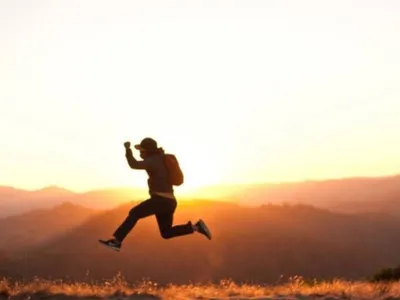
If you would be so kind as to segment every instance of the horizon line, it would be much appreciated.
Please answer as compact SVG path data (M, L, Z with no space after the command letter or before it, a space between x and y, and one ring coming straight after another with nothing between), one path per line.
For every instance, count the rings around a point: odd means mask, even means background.
M206 185L199 187L192 188L193 191L200 191L206 189L222 187L231 186L268 185L291 184L295 184L311 182L324 182L329 181L365 179L382 179L389 178L400 177L400 173L390 173L392 174L380 175L374 175L376 176L368 175L359 175L338 177L322 178L309 178L301 180L279 181L268 181L246 182L229 182L221 184L212 184ZM55 189L64 190L71 193L79 194L83 194L95 191L114 190L136 190L145 192L147 191L147 187L119 185L111 185L99 187L95 187L87 189L81 189L67 188L57 184L49 184L41 187L33 188L25 188L15 185L6 185L0 184L0 188L11 188L11 189L29 192L35 192L44 190L49 189ZM179 189L179 186L174 188Z

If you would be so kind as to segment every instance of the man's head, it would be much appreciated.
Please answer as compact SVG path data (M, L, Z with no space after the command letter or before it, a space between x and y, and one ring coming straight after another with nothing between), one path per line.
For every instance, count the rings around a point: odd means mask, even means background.
M146 156L151 155L157 153L159 149L157 143L154 139L147 137L148 138L144 138L140 143L140 144L135 145L134 148L140 151L140 154L141 158L145 158Z

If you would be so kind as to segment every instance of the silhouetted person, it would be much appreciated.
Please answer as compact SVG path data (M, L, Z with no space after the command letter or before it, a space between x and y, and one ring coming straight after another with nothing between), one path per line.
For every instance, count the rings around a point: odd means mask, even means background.
M190 221L186 224L173 226L173 217L177 206L177 202L174 194L173 185L179 185L183 183L183 177L177 161L173 155L165 154L163 149L158 147L156 140L149 138L144 138L139 145L135 145L135 149L140 150L140 156L143 160L139 161L134 158L130 146L130 142L125 142L126 156L128 164L133 169L145 170L149 176L148 183L150 198L142 202L130 210L129 215L115 231L112 238L108 240L98 240L103 244L117 251L119 251L124 240L128 234L136 224L138 220L153 215L156 217L161 236L166 239L190 234L197 232L202 234L211 240L211 234L205 223L201 219L194 224Z

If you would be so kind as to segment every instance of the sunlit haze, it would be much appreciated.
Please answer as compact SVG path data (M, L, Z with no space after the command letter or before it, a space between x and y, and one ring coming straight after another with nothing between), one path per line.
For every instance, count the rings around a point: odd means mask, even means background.
M54 184L75 190L85 190L110 186L146 186L145 172L131 170L125 160L123 144L128 139L134 144L147 136L154 137L166 151L177 155L185 175L186 183L182 191L207 185L235 183L291 181L311 179L358 176L375 176L398 173L400 164L400 17L400 1L294 1L75 1L0 1L0 184L32 189Z

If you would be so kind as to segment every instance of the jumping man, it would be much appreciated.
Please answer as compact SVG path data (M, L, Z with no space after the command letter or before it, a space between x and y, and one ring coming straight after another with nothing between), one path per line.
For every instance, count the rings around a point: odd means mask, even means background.
M127 217L115 231L112 238L108 240L99 240L100 243L114 250L119 251L124 240L128 234L133 228L138 220L153 215L156 217L161 236L166 239L192 234L195 232L202 234L211 240L211 234L204 221L200 219L194 224L190 221L185 224L173 226L173 217L177 206L177 202L174 194L173 185L181 185L183 182L183 176L178 163L174 155L166 154L163 149L158 147L156 141L151 138L145 138L134 148L140 151L140 157L144 160L136 160L133 156L129 141L124 143L126 151L125 154L129 166L133 169L145 170L148 175L148 185L150 198L142 202L131 209Z

